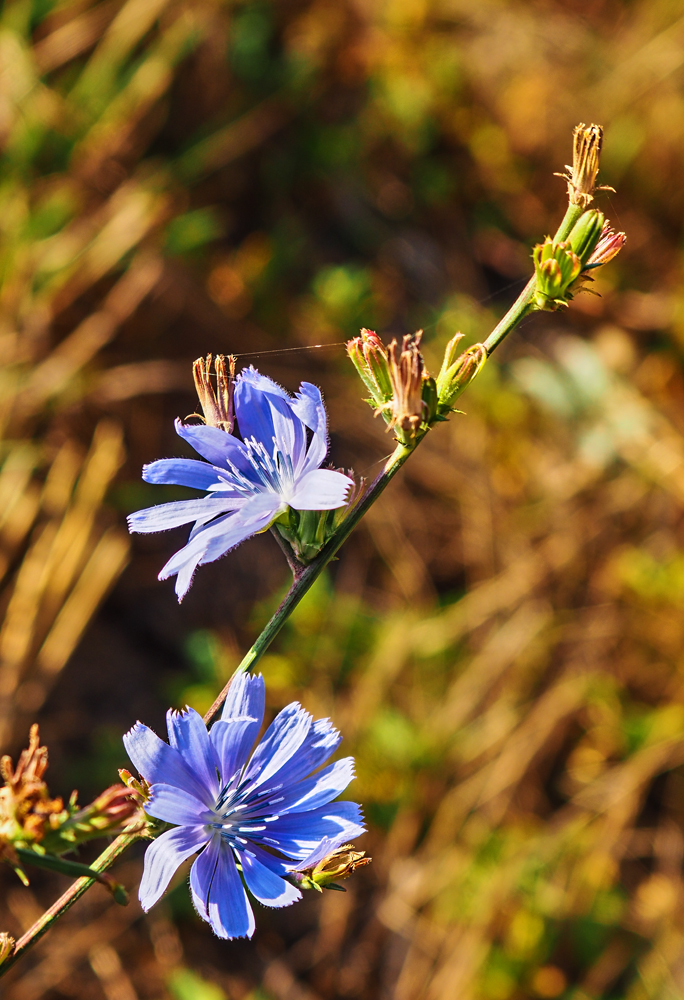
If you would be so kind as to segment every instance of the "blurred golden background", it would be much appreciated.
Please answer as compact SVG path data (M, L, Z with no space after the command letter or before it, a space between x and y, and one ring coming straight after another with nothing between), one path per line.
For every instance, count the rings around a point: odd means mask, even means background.
M183 881L149 914L118 907L96 886L2 983L6 1000L334 1000L386 1000L679 1000L684 994L684 422L682 248L684 145L684 6L663 0L7 0L0 16L0 747L16 756L34 719L50 749L50 790L87 801L126 763L120 736L139 717L161 732L167 704L206 708L286 586L287 566L268 535L201 570L183 606L155 575L185 533L127 538L125 513L189 493L140 482L142 462L186 452L171 423L196 409L189 363L204 352L234 352L293 390L304 377L323 386L331 414L333 460L371 478L390 447L339 344L363 324L393 335L423 327L432 366L455 331L479 341L516 296L531 270L530 250L562 217L572 128L580 120L605 125L602 209L628 236L627 248L566 314L542 314L525 321L462 399L465 411L430 435L296 614L263 663L272 712L294 698L340 725L359 771L349 795L365 805L370 831L358 844L375 858L346 887L284 911L258 910L254 942L220 942L194 914ZM0 871L0 929L18 936L69 883L64 877L38 874L24 890L7 866ZM135 887L143 852L132 850L116 872Z

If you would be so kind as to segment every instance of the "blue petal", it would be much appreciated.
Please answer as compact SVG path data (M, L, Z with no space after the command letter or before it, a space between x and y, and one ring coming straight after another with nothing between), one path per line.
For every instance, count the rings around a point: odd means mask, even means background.
M270 783L272 787L278 782L282 786L291 785L309 776L312 772L325 763L339 745L341 741L341 734L334 727L329 719L320 719L315 721L297 752L272 778Z
M235 391L242 383L246 383L250 387L264 393L279 397L291 403L291 396L287 391L267 376L263 375L252 365L241 371L236 381L237 385Z
M262 674L256 676L246 672L234 676L230 684L221 715L222 720L227 721L233 718L243 718L248 717L258 719L260 723L263 719L265 704L265 683Z
M209 735L220 763L220 771L223 785L228 784L245 763L257 737L261 724L261 720L251 719L231 719L227 721L219 720L213 725Z
M294 886L276 874L257 859L255 855L247 849L239 854L245 882L250 893L264 905L275 908L285 907L301 899L301 892Z
M144 466L142 476L143 480L149 483L160 484L170 484L184 486L202 490L206 490L220 481L220 475L225 476L225 469L219 469L207 462L190 459L162 459Z
M288 505L297 510L325 510L338 508L345 505L349 490L353 485L353 480L342 473L332 470L317 469L307 473L297 481L294 492L288 496Z
M327 416L320 390L314 384L303 382L292 406L293 411L314 434L308 449L304 472L319 468L325 458L328 448L327 425Z
M221 494L201 498L167 503L144 509L130 514L127 519L129 531L137 533L152 533L171 529L193 521L204 523L221 514L234 511L245 504L244 498L237 498Z
M365 831L361 810L357 803L344 801L321 807L311 811L282 816L264 824L264 831L251 831L247 829L243 834L241 826L236 828L237 832L258 844L277 849L283 854L294 859L303 859L313 851L324 837L335 839L341 838L342 842L351 841Z
M162 569L158 579L163 580L177 574L176 593L180 600L188 592L194 572L198 565L214 561L244 540L267 527L280 510L280 499L273 494L259 494L250 499L239 511L219 518L202 527L201 531L194 535L185 547L175 553Z
M162 783L156 783L151 786L149 799L145 806L145 811L157 818L178 826L194 826L209 823L216 818L213 811L204 804L194 795L175 786Z
M323 860L336 849L344 844L346 839L343 835L336 838L324 837L318 846L312 853L297 863L285 866L287 871L305 871L314 867Z
M295 477L301 475L305 462L307 442L306 428L302 421L294 415L289 404L279 398L267 397L271 406L274 431L274 438L276 446L281 455L287 456L291 463Z
M190 874L190 884L193 901L199 915L210 923L215 933L221 938L228 939L243 937L252 937L255 927L254 916L236 866L232 851L219 835L215 835L193 865Z
M262 865L281 878L285 876L293 867L291 863L280 858L256 844L250 841L247 847L247 842L245 842L245 847L240 849L249 850L250 854L255 857L260 861Z
M206 805L213 805L214 799L198 788L196 777L189 766L183 759L179 753L162 740L150 729L138 721L123 738L125 748L131 760L141 776L151 784L162 783L173 785L193 795L204 794Z
M262 814L273 814L282 815L313 810L330 802L345 790L354 777L354 758L348 757L329 766L308 780L299 782L292 786L279 786L271 792L267 791L245 814L245 818L255 814L257 810L262 810Z
M223 431L218 428L209 426L184 424L179 420L175 420L175 427L177 434L185 440L204 458L213 465L225 469L232 465L252 478L253 470L251 464L246 457L246 450L244 445L238 438Z
M289 458L295 475L300 474L305 461L307 440L305 423L293 412L293 399L287 392L271 380L251 367L242 372L237 380L235 394L235 406L238 425L244 439L253 438L265 445L270 454L274 440L279 452Z
M291 399L287 393L270 380L251 369L246 369L237 379L234 399L236 415L240 432L244 439L254 438L265 445L270 453L274 439L280 437L284 443L284 452L290 453L288 437L294 440L292 428L295 422L301 426L301 422L292 416ZM275 419L278 423L279 434L276 434ZM289 422L291 429L286 428Z
M310 730L312 721L310 714L301 708L298 703L293 702L282 710L272 722L256 749L247 767L243 782L245 788L250 785L255 789L271 778L297 752Z
M144 858L144 869L139 888L139 900L144 911L148 911L161 897L179 866L189 857L200 849L208 840L204 826L184 826L164 832L147 847Z
M170 709L167 713L167 726L170 745L182 755L196 776L197 780L210 795L216 796L220 788L217 776L218 760L202 717L193 708L188 708L183 712L176 712Z

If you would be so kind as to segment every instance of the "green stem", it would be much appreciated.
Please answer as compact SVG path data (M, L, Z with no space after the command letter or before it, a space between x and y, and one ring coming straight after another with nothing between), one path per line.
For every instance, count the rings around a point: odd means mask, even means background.
M73 877L85 877L94 879L104 885L112 894L115 900L121 905L127 905L128 897L124 887L115 881L110 875L101 873L86 865L72 860L48 854L39 854L33 850L15 848L15 852L19 859L25 864L31 865Z
M492 352L519 323L526 316L534 310L533 299L536 286L536 280L534 275L528 282L520 295L502 319L484 342L488 357ZM557 243L567 239L575 224L585 209L578 205L569 204L564 217L554 236L554 242Z
M233 677L254 667L279 632L292 612L339 549L369 508L377 499L408 458L421 438L418 437L411 448L398 444L383 470L314 560L298 572L287 594L251 648L245 656L204 717L205 723L209 723L225 701Z
M36 943L50 928L96 881L96 876L85 876L76 880L65 892L36 922L16 943L13 953L0 967L0 977L4 975L26 951ZM106 872L127 848L141 837L139 833L127 834L123 832L94 862L89 868L99 876Z

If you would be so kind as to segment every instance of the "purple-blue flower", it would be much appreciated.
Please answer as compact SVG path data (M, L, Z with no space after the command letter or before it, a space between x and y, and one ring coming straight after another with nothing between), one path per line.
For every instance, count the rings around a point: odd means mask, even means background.
M146 912L163 894L179 865L199 851L189 874L193 905L220 938L252 937L255 918L245 889L265 906L285 907L302 897L300 891L286 879L295 862L305 860L325 842L337 845L364 832L360 806L348 801L332 803L353 778L353 758L342 759L311 775L331 757L342 737L327 718L315 721L296 701L288 705L275 718L250 757L250 751L261 727L264 711L265 689L263 677L241 674L233 680L221 716L208 733L200 715L192 709L167 714L169 745L139 721L124 737L125 748L138 771L151 785L147 814L174 825L147 848L139 896Z
M205 498L167 503L133 513L127 518L131 532L157 532L195 521L187 544L170 558L158 576L161 580L176 575L176 592L180 600L188 592L196 566L212 562L249 537L268 528L289 507L298 510L331 510L344 505L353 480L338 471L320 469L328 449L326 413L319 388L304 381L295 397L251 367L241 372L235 383L234 408L242 440L217 427L176 422L176 431L206 460L164 459L143 467L143 479L148 482L187 486L207 491Z

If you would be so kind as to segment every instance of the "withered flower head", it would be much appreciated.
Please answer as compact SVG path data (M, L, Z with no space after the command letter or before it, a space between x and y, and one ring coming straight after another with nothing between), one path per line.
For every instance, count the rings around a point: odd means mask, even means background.
M423 419L423 380L427 375L422 355L419 349L423 331L421 330L412 335L404 335L400 352L395 338L388 347L389 375L392 388L392 400L388 405L391 409L390 429L396 427L410 437L415 436Z
M355 851L352 844L346 844L335 848L319 860L321 850L326 848L324 841L320 847L295 870L291 872L290 879L301 889L314 889L320 892L324 888L345 891L343 887L336 884L336 880L348 878L358 868L371 863L372 859L365 856L366 851Z
M209 354L204 358L199 358L193 364L193 377L206 425L217 427L227 433L232 433L234 422L233 398L235 367L235 357L231 354L227 359L222 355L213 356ZM216 379L216 389L212 383L212 360ZM226 372L226 359L228 363L228 372Z
M603 136L603 128L597 124L586 125L580 122L573 131L573 166L566 165L567 174L555 174L566 179L568 183L568 194L570 203L586 208L593 201L595 190L614 190L606 186L596 186Z
M0 932L0 965L2 965L13 953L15 945L15 939L5 932Z
M48 831L56 829L68 816L61 798L51 799L43 777L48 761L48 748L40 746L38 724L31 726L28 748L22 752L15 770L10 756L3 756L0 760L0 772L5 783L0 790L0 857L4 854L12 855L11 845L28 844L40 842Z

